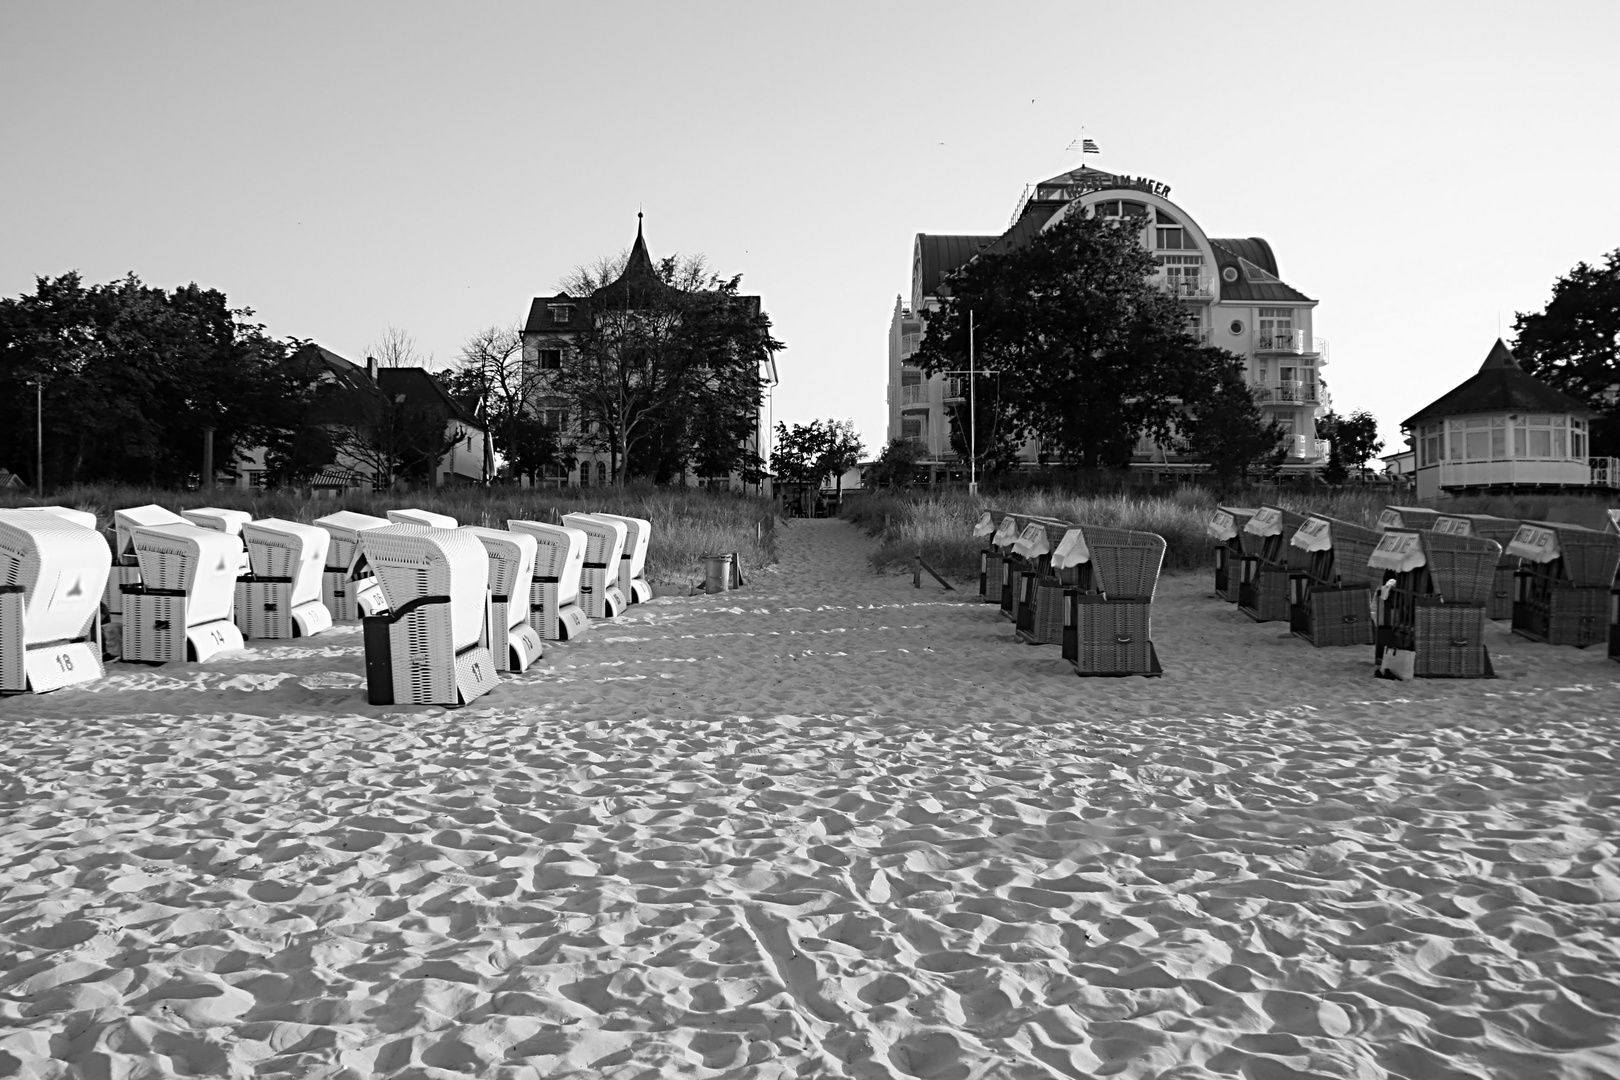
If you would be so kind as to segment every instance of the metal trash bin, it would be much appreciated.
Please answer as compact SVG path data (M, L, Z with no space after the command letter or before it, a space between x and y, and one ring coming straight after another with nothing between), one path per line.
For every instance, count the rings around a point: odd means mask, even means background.
M721 555L707 555L703 557L705 577L704 590L706 594L713 594L732 590L733 579L733 557L730 553Z

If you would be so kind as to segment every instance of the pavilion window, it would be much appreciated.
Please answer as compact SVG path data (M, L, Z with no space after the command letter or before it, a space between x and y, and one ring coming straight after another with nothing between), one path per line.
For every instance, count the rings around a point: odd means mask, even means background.
M1442 458L1442 427L1438 424L1429 424L1422 429L1422 438L1420 442L1421 458L1420 464L1424 466L1432 466L1438 464Z
M1584 420L1572 419L1570 434L1570 448L1571 458L1582 459L1587 456L1587 439Z

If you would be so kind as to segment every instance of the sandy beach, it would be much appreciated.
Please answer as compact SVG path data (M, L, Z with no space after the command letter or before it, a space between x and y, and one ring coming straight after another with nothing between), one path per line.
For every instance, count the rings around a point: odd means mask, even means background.
M1372 679L1371 649L1316 649L1213 598L1209 573L1164 579L1153 619L1163 679L1078 679L1054 647L1015 644L1011 625L972 595L867 572L869 540L844 521L798 521L781 528L781 562L732 595L658 598L568 644L464 710L368 707L357 626L165 669L112 664L104 681L0 706L0 1076L46 1077L1073 1077L1594 1078L1620 1076L1620 667L1602 655L1487 634L1498 680L1395 683Z

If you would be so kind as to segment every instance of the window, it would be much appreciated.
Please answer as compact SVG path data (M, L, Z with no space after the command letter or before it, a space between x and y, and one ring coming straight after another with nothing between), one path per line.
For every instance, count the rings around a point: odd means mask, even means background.
M922 419L918 417L908 417L902 419L902 433L904 438L908 439L921 438L923 434L922 427Z
M1203 259L1201 255L1160 255L1158 259L1164 271L1164 280L1167 287L1174 294L1187 295L1195 293L1201 285Z
M1196 246L1186 234L1182 225L1164 211L1160 210L1155 213L1155 248L1164 250L1194 249Z
M538 350L539 367L543 370L561 369L562 349L553 349L542 349Z
M250 487L257 489L265 487L265 472L261 470L252 470L247 473Z
M579 487L590 487L590 478L591 472L590 463L586 462L581 465L579 471Z
M597 482L599 486L605 486L608 482L608 474L607 463L599 460L596 464Z
M1423 426L1421 439L1419 443L1420 456L1419 465L1424 466L1430 466L1437 465L1441 460L1443 440L1441 424L1431 424Z
M1581 459L1587 457L1587 446L1586 425L1584 421L1574 418L1571 422L1570 441L1570 453L1573 458Z
M553 304L548 306L548 311L552 322L556 324L567 324L571 322L573 311L573 305L567 304Z

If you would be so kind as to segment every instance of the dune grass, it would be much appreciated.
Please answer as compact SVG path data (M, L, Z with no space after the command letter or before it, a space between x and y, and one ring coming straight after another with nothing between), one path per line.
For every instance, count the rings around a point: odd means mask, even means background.
M1279 505L1295 511L1320 514L1373 527L1382 508L1392 503L1413 505L1416 500L1380 488L1252 493L1218 500L1211 491L1187 487L1167 495L1075 495L1057 491L1032 490L973 497L960 490L932 494L872 493L846 504L845 515L877 538L880 546L871 558L875 570L909 568L918 552L937 572L961 581L976 579L983 540L972 537L973 525L987 508L1071 521L1157 533L1167 540L1166 572L1199 571L1210 565L1210 547L1205 526L1218 501L1231 505ZM1607 504L1601 497L1559 496L1486 496L1448 499L1433 506L1450 513L1489 514L1523 520L1554 520L1602 528Z
M119 485L81 485L50 493L46 502L94 512L103 526L110 523L113 510L154 503L176 511L205 506L245 510L257 518L276 517L305 523L342 509L382 516L390 509L410 507L448 514L462 524L504 528L508 518L555 522L563 514L580 511L603 511L648 519L654 527L646 564L649 581L682 585L700 579L703 555L737 552L744 568L758 568L775 561L775 537L771 502L751 496L689 488L660 487L648 485L581 489L445 488L405 492L353 493L336 498L318 497L295 489L186 491ZM0 493L0 506L28 505L37 501L20 492Z

